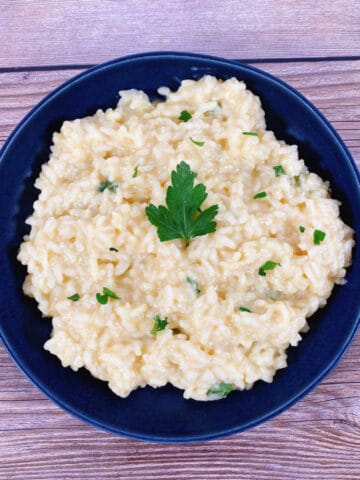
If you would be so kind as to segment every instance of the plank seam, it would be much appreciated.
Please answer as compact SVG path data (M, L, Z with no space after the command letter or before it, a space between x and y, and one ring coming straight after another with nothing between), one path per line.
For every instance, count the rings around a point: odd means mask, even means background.
M259 58L237 59L231 59L234 61L247 64L268 63L285 63L328 62L351 61L360 61L360 56L330 56L326 57L313 57L271 58ZM72 70L89 69L99 64L96 63L94 64L74 64L52 65L34 65L14 67L0 67L0 73L14 73L21 72L44 71L67 70Z

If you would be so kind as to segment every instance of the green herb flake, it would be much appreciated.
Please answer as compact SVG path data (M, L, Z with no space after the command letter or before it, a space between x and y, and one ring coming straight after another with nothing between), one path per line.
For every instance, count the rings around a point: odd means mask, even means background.
M191 142L196 145L200 147L202 147L205 143L205 141L200 141L194 140L191 136L190 138Z
M240 306L239 309L239 311L244 312L252 313L251 312L251 310L246 307L242 306Z
M187 277L186 280L187 283L189 284L196 294L197 295L198 295L202 292L201 291L198 286L198 281L195 280L189 277Z
M120 298L116 293L105 287L103 287L103 295L107 295L107 297L114 299L120 299Z
M182 110L178 118L178 120L183 121L181 122L186 122L192 118L192 115L186 110Z
M96 293L96 298L98 302L99 303L103 305L107 304L109 298L116 299L120 300L120 298L116 293L109 289L105 287L103 287L103 292L102 294L98 293Z
M280 177L281 175L285 175L286 173L284 169L281 165L276 165L278 166L274 166L273 169L276 177Z
M114 247L110 247L109 250L111 251L118 252L119 250L118 249Z
M132 177L132 178L136 178L138 175L138 165L136 165L133 172Z
M98 302L99 303L103 305L107 304L108 299L107 295L101 295L100 293L96 293L96 298Z
M299 226L299 230L302 234L303 233L305 232L305 227L303 226Z
M166 317L163 319L161 319L159 315L157 315L153 317L154 323L154 325L151 331L152 336L158 334L156 333L165 329L168 323L168 317Z
M207 197L206 187L202 184L197 184L194 188L194 181L197 174L190 170L190 166L186 163L182 161L177 165L176 170L171 173L171 177L172 185L168 187L166 194L166 207L161 205L158 207L152 204L148 205L145 209L146 214L150 223L157 227L157 233L161 242L179 238L184 240L186 246L188 246L192 237L205 235L216 231L216 223L214 219L218 212L218 205L213 205L199 213L198 210Z
M323 240L324 242L325 236L326 238L326 233L320 230L315 229L313 235L313 243L316 245L320 245Z
M74 302L75 302L79 301L80 297L81 296L77 293L76 293L66 298L68 299Z
M252 136L258 136L258 133L256 132L246 131L241 133L243 133L243 135Z
M230 393L234 390L233 386L228 383L222 382L210 388L207 392L207 396L215 395L220 398L224 398Z
M98 188L98 191L102 193L103 192L107 189L108 190L113 193L115 193L119 185L108 180L105 180L101 182Z
M264 192L260 192L254 195L253 198L254 199L263 198L267 197L267 193L263 191Z
M281 264L280 263L269 260L270 261L266 261L260 268L259 266L258 274L262 276L266 276L266 271L271 270L272 270L277 266L281 266Z

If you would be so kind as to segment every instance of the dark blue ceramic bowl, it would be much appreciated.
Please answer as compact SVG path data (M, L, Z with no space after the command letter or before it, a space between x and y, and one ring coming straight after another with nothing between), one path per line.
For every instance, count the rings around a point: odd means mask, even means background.
M333 195L342 202L341 216L359 234L360 204L359 173L342 141L326 119L303 97L288 85L266 73L236 62L201 55L178 53L152 53L126 57L94 68L74 78L53 92L28 114L8 139L0 154L0 212L1 225L0 244L1 320L0 329L3 342L17 364L36 386L65 410L88 422L111 432L139 439L164 442L191 442L209 439L238 432L261 423L288 408L312 389L334 366L347 348L359 324L360 274L359 247L354 248L353 266L347 271L347 285L335 289L326 307L310 318L311 330L305 336L297 349L288 349L288 367L277 374L272 384L259 382L249 391L234 393L224 400L206 403L183 399L181 391L169 386L155 390L149 387L135 391L126 399L119 398L108 389L106 383L96 380L84 370L77 372L62 367L56 358L43 350L43 344L50 334L51 321L41 317L35 302L22 294L22 285L26 272L15 259L23 236L28 230L23 221L32 213L32 205L38 194L33 185L43 163L48 160L52 133L60 128L63 121L92 114L99 108L113 107L118 102L118 90L134 88L144 90L155 99L157 88L164 85L176 90L183 78L197 79L208 73L224 79L234 76L245 81L248 87L259 96L265 109L268 128L274 131L278 138L299 145L300 154L311 170L317 172L331 183Z

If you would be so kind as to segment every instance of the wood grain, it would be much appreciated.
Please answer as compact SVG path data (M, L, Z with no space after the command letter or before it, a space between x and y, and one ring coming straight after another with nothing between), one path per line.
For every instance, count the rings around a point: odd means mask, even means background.
M360 334L355 340L339 365L314 391L289 410L269 422L249 431L221 440L191 445L161 445L143 443L116 437L88 426L64 412L38 392L15 366L4 349L0 348L0 480L85 480L111 479L134 480L189 480L219 479L237 480L360 480ZM305 94L332 122L344 139L360 167L360 61L324 62L266 63L257 66L284 79ZM52 89L78 72L73 70L0 73L0 145L27 111Z
M7 47L0 49L0 67L96 63L140 51L175 50L200 52L232 58L280 58L360 55L360 11L357 0L319 0L313 3L306 0L254 0L247 2L236 0L175 0L171 1L123 0L63 0L60 5L59 0L1 0L0 44Z

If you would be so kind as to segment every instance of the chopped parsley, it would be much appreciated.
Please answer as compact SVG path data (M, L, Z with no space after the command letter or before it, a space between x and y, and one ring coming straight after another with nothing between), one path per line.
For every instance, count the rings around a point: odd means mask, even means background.
M267 196L267 193L263 191L264 192L260 192L254 195L253 198L253 199L264 198Z
M102 294L98 293L96 293L96 298L98 302L99 303L103 305L107 304L109 298L116 299L120 300L120 298L116 293L109 289L105 287L103 287L103 292Z
M320 230L315 229L313 233L313 241L315 245L320 245L321 242L324 241L325 237L326 237L326 233Z
M278 166L274 166L273 169L276 177L280 177L282 175L286 174L285 170L284 169L281 165L276 165Z
M109 250L111 251L118 252L119 250L118 249L114 247L110 247Z
M200 141L194 140L191 136L190 138L191 142L200 147L202 147L205 143L205 141Z
M252 313L251 312L251 310L246 307L242 306L240 306L239 309L239 311L244 312Z
M166 317L163 319L161 319L159 315L153 316L154 324L150 334L155 335L158 334L156 333L165 329L168 323L168 317Z
M120 298L116 293L105 287L103 287L103 295L107 295L109 298L116 299L120 299Z
M258 136L258 133L257 132L245 131L247 132L243 132L242 131L243 135L254 136Z
M201 292L198 285L198 281L195 280L189 277L187 277L186 280L187 283L189 284L196 294L197 295L199 295Z
M272 270L277 266L281 266L281 264L280 263L269 260L270 261L266 261L260 268L259 266L258 274L262 276L266 276L266 271L271 270Z
M99 193L100 192L104 192L106 189L113 193L116 192L117 189L119 185L116 183L112 182L108 180L105 180L101 182L98 188Z
M132 177L132 178L136 178L138 174L138 165L136 165L133 172Z
M66 298L74 302L79 301L80 297L81 296L77 293L76 293Z
M299 226L299 230L302 234L303 233L305 232L305 227L303 226Z
M192 118L192 115L186 110L182 110L178 118L178 120L185 122L186 122Z
M103 305L107 304L108 299L107 295L101 295L100 293L96 293L96 298L98 302L99 303Z
M158 207L152 204L148 205L145 209L146 214L150 223L157 227L157 233L161 242L179 238L184 240L186 246L188 246L192 237L205 235L216 230L216 223L214 219L218 212L218 205L213 205L200 212L198 210L207 197L206 187L202 184L197 184L194 188L194 181L197 175L196 173L190 170L190 166L186 163L182 161L177 165L176 170L172 171L171 176L172 185L168 187L166 194L166 207L162 205Z
M220 398L224 398L235 389L233 387L230 383L220 382L222 383L217 384L210 388L207 392L207 396L215 395Z

